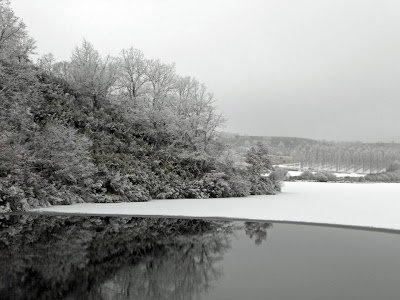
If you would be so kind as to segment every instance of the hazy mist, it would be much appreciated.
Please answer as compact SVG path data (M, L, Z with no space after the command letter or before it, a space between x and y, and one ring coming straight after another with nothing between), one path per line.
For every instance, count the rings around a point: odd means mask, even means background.
M360 1L328 0L282 0L267 1L251 0L204 0L200 1L184 0L73 0L63 1L63 9L57 0L12 0L12 5L17 15L23 18L31 35L37 40L39 54L51 52L60 60L69 58L73 48L86 38L103 54L116 54L123 48L133 46L142 50L147 57L159 58L166 62L176 62L178 73L195 75L214 92L221 110L228 119L224 130L253 135L296 136L331 140L390 141L400 142L400 83L400 1L391 0Z

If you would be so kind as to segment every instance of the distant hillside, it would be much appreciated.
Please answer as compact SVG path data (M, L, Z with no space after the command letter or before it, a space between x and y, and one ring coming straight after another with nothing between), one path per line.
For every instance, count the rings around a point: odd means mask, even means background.
M241 147L247 147L261 142L269 146L271 151L275 151L280 147L283 149L293 149L299 146L311 145L319 143L319 141L307 138L291 137L264 136L241 135L227 132L220 132L219 137L221 141L229 143L231 145Z

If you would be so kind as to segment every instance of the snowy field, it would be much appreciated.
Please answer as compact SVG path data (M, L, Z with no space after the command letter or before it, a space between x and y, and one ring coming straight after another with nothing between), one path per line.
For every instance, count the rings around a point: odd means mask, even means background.
M283 193L273 196L253 196L242 198L203 199L155 200L149 202L133 203L95 204L90 203L60 206L55 206L33 210L36 212L72 214L111 215L160 216L208 217L276 221L310 223L389 229L400 230L400 184L379 183L369 184L329 183L307 182L284 182Z

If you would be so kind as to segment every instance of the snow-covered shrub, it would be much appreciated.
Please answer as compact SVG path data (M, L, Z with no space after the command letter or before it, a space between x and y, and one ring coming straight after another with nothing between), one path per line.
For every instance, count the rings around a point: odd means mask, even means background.
M270 173L269 177L271 180L278 181L282 181L286 178L288 171L284 169L280 168L276 168L275 170Z
M211 198L230 197L232 193L231 192L231 188L229 183L227 179L227 175L224 173L218 173L214 172L216 173L210 173L203 177L203 186L209 195L210 199Z
M116 173L110 179L107 185L108 191L113 194L117 194L123 201L132 202L146 201L150 200L150 196L148 191L145 187L132 183L128 175L121 175L120 173Z
M261 195L274 194L278 191L280 187L269 178L268 177L258 176L254 176L251 180L251 189L250 191L251 195Z
M235 197L242 197L250 195L251 191L251 183L247 178L243 176L234 175L229 179L229 183L231 191L231 195Z

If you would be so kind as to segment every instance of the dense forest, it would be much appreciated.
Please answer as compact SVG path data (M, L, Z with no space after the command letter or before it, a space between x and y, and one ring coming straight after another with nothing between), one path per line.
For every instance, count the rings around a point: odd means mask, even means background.
M279 182L275 177L263 177L259 174L272 169L266 146L259 144L251 147L244 156L245 164L237 167L226 153L227 146L217 139L217 133L224 120L218 111L212 93L195 78L177 75L174 64L165 64L158 60L145 58L141 51L133 48L122 50L118 57L102 56L87 40L74 49L69 61L56 62L52 54L44 55L34 62L35 41L29 36L25 25L14 13L8 0L0 0L0 211L26 210L32 207L83 202L144 201L154 198L198 198L244 196L252 194L272 194L280 189Z

